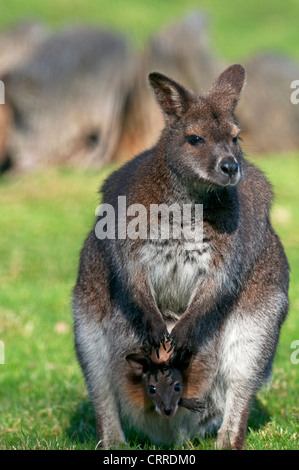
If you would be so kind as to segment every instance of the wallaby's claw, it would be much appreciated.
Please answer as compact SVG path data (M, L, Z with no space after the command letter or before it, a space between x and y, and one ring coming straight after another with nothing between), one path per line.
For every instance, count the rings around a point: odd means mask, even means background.
M151 348L150 353L151 355L152 349L155 349L157 353L157 357L159 360L159 352L158 352L162 344L163 347L166 351L165 344L165 338L167 338L168 333L166 329L165 330L165 325L150 325L150 324L146 326L146 328L145 339L143 343L144 343L148 346L147 347Z
M142 348L146 351L149 356L151 356L154 348L156 352L157 359L160 359L160 355L161 343L165 352L166 351L167 353L167 348L165 343L169 342L169 335L166 331L162 339L158 342L159 341L157 337L153 338L154 337L147 336L143 339L142 344Z
M170 344L170 348L167 351L168 354L173 349L175 345L174 343L174 339L173 335L169 334L167 334L166 338L167 338L166 342L168 343L172 343Z
M167 334L166 337L166 341L167 343L172 341L173 337L171 334Z
M171 332L171 349L175 348L176 352L182 356L187 352L191 353L193 352L192 343L193 334L192 325L180 325L180 321Z

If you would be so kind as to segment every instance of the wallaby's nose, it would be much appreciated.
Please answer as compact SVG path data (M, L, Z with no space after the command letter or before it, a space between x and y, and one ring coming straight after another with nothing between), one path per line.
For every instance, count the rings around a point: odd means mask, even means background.
M164 412L166 416L170 416L173 410L173 408L171 407L169 408L164 408Z
M222 172L226 175L230 177L234 175L238 172L239 166L236 160L232 157L227 157L229 158L224 158L220 163L220 168Z

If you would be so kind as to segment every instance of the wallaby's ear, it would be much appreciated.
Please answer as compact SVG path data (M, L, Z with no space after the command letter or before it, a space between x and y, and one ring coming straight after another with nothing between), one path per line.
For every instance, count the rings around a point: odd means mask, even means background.
M245 79L245 71L242 65L238 64L232 65L222 72L215 82L209 94L216 95L217 101L220 101L220 105L229 111L233 113L239 100L239 97L244 85Z
M172 122L183 115L184 112L188 109L191 92L184 87L178 83L169 78L162 74L157 72L152 72L149 76L149 82L155 94L158 103L161 107L165 115L167 122L171 123Z
M133 374L137 376L141 376L148 371L150 364L150 359L147 357L143 355L139 354L131 354L125 357L128 363Z

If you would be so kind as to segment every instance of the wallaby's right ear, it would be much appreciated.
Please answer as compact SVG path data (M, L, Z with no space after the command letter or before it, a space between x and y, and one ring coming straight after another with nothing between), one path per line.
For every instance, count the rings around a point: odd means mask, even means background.
M149 74L149 82L154 92L159 105L160 105L165 115L167 122L171 123L183 115L184 112L188 109L191 92L184 87L178 83L169 78L162 74L157 72L154 72Z
M239 99L240 94L244 86L245 80L245 71L242 65L238 64L234 64L225 69L217 79L214 84L209 93L215 94L218 98L218 102L221 103L222 108L227 110L229 112L234 112Z
M125 357L128 363L133 374L137 376L141 376L148 371L150 364L150 359L140 354L131 354Z

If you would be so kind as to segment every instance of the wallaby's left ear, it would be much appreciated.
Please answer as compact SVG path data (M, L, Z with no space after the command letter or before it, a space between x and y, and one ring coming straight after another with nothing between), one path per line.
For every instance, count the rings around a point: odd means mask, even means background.
M232 65L222 72L222 74L218 77L209 93L216 96L218 101L221 101L221 106L227 108L227 110L233 112L239 100L240 94L244 86L245 80L245 70L242 65L238 64Z
M190 102L191 92L178 83L162 74L157 72L152 72L149 76L149 82L155 94L158 103L164 112L167 122L171 124L175 120L183 115L188 108Z

